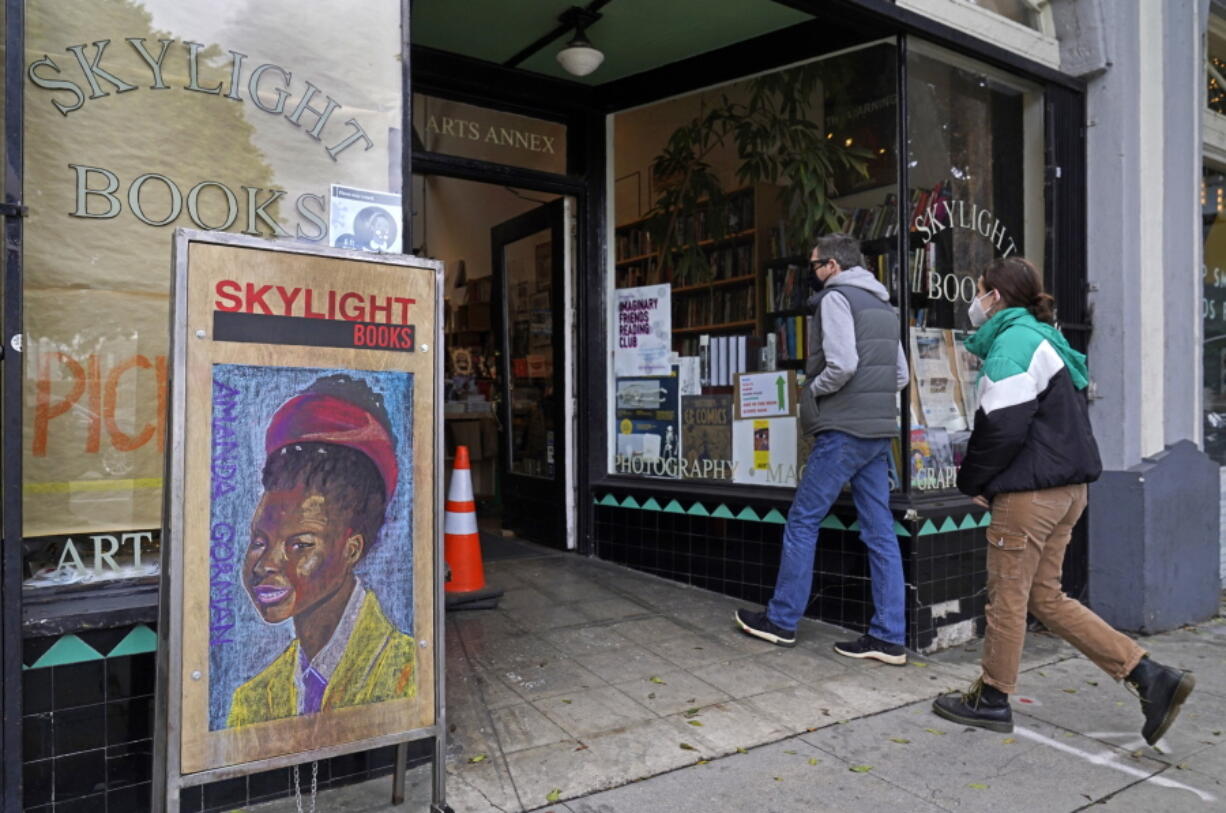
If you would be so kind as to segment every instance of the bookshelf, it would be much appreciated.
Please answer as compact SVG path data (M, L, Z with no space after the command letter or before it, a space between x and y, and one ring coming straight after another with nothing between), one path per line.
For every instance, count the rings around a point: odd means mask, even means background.
M720 230L710 219L708 210L703 207L678 219L678 227L689 243L700 250L706 261L706 267L681 279L675 279L675 267L662 273L659 247L655 245L646 218L622 224L615 229L615 279L617 288L671 283L673 349L685 355L697 355L698 335L754 334L760 326L761 277L757 270L770 253L768 225L779 220L778 188L768 184L758 184L728 193L727 221Z

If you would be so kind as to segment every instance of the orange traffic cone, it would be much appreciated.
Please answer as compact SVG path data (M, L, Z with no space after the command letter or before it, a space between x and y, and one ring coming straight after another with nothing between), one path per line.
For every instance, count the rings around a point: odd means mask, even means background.
M464 446L457 446L453 472L445 508L444 555L449 573L445 584L446 606L464 609L494 608L502 593L501 589L487 587L483 568L481 546L477 523L468 448Z

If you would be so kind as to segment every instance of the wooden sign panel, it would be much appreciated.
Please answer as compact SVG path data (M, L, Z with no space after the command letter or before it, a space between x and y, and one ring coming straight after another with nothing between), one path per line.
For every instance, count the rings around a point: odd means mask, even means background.
M435 634L441 607L437 577L440 492L441 263L408 257L295 247L240 237L180 230L176 235L172 405L162 596L163 649L159 664L159 732L165 748L168 808L179 787L434 734L441 666Z

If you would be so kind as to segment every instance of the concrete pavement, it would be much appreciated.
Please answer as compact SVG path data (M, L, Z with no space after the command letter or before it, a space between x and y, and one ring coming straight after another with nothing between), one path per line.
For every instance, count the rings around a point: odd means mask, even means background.
M627 813L709 811L872 811L888 805L908 810L1074 811L1095 804L1110 810L1226 810L1226 618L1142 640L1157 659L1197 671L1198 687L1160 749L1146 747L1139 736L1141 720L1137 699L1050 634L1029 635L1020 694L1015 698L1016 732L1007 736L956 726L930 714L930 701L941 692L966 686L977 673L978 643L929 657L917 656L904 668L840 658L829 647L848 633L817 622L802 622L799 647L784 651L735 631L730 616L738 601L597 561L557 554L488 563L489 581L508 590L499 610L448 616L449 802L458 813L549 811L556 813ZM410 770L407 806L390 808L388 778L320 793L320 811L424 810L429 806L429 766ZM296 810L293 799L252 808L265 813Z

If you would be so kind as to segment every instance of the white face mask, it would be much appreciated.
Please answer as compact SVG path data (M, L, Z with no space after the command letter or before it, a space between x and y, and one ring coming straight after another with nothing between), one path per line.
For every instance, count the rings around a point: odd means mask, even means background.
M981 300L981 296L976 296L972 301L968 310L968 317L972 325L976 328L980 327L990 316L983 306ZM985 296L995 292L989 292L982 296Z

